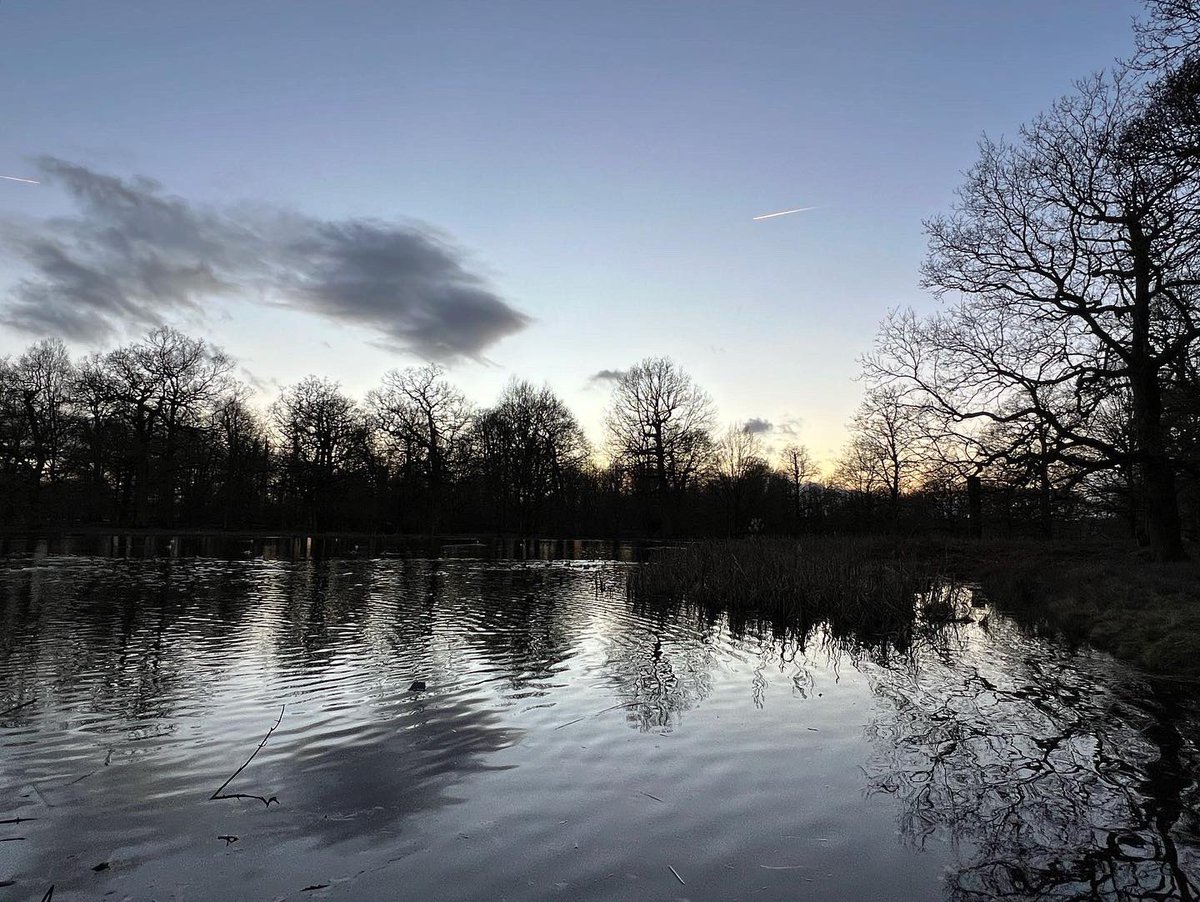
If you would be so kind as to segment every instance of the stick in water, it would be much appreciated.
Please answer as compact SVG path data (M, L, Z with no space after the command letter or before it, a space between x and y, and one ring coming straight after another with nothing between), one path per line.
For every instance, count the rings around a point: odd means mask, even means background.
M272 802L278 803L278 799L274 796L267 798L259 795L239 793L224 795L223 791L255 758L281 723L286 705L282 705L279 717L276 722L268 731L258 746L246 761L210 796L210 800L229 799L255 799L263 802L267 807Z
M29 706L33 704L37 699L31 699L18 704L3 711L0 711L0 717L3 717Z

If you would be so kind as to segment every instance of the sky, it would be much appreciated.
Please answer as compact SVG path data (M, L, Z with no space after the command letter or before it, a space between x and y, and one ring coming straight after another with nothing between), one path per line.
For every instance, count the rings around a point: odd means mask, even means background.
M862 392L857 366L885 312L903 304L931 310L939 303L919 287L924 218L948 209L981 135L1008 135L1082 77L1129 53L1139 3L1122 0L845 0L841 2L306 2L6 0L0 6L0 175L40 180L40 185L0 180L0 356L45 336L63 337L75 352L107 349L161 322L206 337L232 354L265 398L310 373L329 376L360 397L389 369L438 360L473 401L487 405L513 376L551 384L598 443L611 382L601 377L651 355L671 356L715 398L723 423L756 421L769 445L801 441L823 462L834 457ZM752 217L803 205L816 209L764 221Z

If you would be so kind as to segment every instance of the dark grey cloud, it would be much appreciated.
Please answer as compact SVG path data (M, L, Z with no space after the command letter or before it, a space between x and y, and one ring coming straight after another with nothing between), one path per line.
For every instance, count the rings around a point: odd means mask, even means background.
M744 423L742 431L747 434L756 435L760 435L768 433L774 429L774 425L771 422L761 418L751 418Z
M292 212L254 207L209 207L167 194L156 181L140 177L123 179L49 156L36 161L45 181L63 187L76 206L75 216L51 218L34 224L0 223L0 239L29 272L11 288L0 304L0 321L24 331L86 341L104 339L128 327L152 327L180 314L202 315L215 298L239 297L301 310L371 332L379 343L438 361L480 357L493 343L526 327L531 320L496 294L468 265L461 250L421 225L369 219L324 221Z
M606 369L601 369L589 377L589 382L594 383L615 382L621 380L626 374L626 370Z

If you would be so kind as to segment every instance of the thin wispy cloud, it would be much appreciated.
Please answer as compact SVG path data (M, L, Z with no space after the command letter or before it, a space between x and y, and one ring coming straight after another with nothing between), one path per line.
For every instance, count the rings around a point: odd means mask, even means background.
M379 344L435 360L478 359L496 342L527 327L531 319L503 299L471 268L465 254L437 232L422 224L373 219L323 220L292 211L249 206L225 207L198 204L167 193L159 183L145 177L121 178L53 157L42 157L37 164L45 182L63 188L76 206L75 215L30 224L0 223L0 241L28 271L0 300L0 322L27 332L95 342L132 328L152 327L182 315L201 316L221 298L237 298L304 311L341 325L360 327Z
M765 220L802 212L810 211L819 208L816 206L807 206L803 207L779 211L760 215L752 217L753 221Z
M783 420L775 424L774 429L781 435L790 438L796 438L800 436L802 430L803 422L802 418L791 416L786 416Z

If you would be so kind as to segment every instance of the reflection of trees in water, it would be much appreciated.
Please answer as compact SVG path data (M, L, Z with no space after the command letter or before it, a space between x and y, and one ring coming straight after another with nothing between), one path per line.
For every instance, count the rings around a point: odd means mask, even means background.
M198 562L98 560L54 561L53 566L8 566L0 570L0 622L13 626L0 645L0 691L23 697L45 689L64 697L87 697L88 708L134 719L168 716L187 686L199 678L194 666L203 646L221 642L234 630L248 609L245 572L239 569L212 568Z
M939 654L917 653L908 668L867 666L864 671L887 708L868 728L876 749L868 774L872 792L893 794L901 804L900 827L905 839L919 849L932 837L949 839L959 858L959 870L949 878L948 896L958 899L1026 898L1051 899L1196 899L1200 861L1195 803L1196 748L1178 729L1179 708L1161 692L1138 686L1129 700L1114 695L1088 670L1033 646L1023 655L1006 658L990 674L961 658L952 664Z
M932 838L950 841L961 863L946 891L954 899L1200 899L1200 790L1197 786L1199 722L1162 686L1131 685L1122 696L1111 690L1123 677L1051 644L1025 642L1010 625L992 626L947 624L934 627L915 619L908 624L758 623L684 605L635 606L635 614L652 625L655 641L614 642L609 663L640 729L670 729L675 718L708 695L714 643L726 643L721 655L752 655L751 702L762 706L771 669L790 674L798 695L812 688L812 664L823 656L834 670L845 665L863 672L887 708L867 729L876 749L868 774L873 792L894 795L901 803L900 828L904 839L919 849ZM699 631L673 643L669 638L688 626Z
M636 598L631 601L631 612L650 634L621 631L611 637L607 665L631 714L631 720L640 730L670 730L680 714L695 706L712 692L712 673L725 658L752 662L750 700L757 708L765 706L769 671L787 675L794 693L805 699L814 688L813 663L822 659L836 672L839 666L887 665L910 660L914 642L949 653L951 629L930 626L916 619L912 610L901 612L886 608L866 609L841 617L760 619L744 611L727 611L719 607L659 598Z
M440 659L447 665L447 680L484 679L494 684L508 700L529 699L547 696L587 630L590 611L584 589L592 584L590 572L574 572L560 565L514 563L439 562L414 578L429 580L429 631Z
M270 571L270 594L281 598L281 626L275 637L279 658L283 663L317 669L328 666L337 652L352 637L345 635L349 628L359 625L366 612L371 562L352 562L310 559Z
M540 686L570 654L577 639L575 624L571 622L571 610L563 604L563 586L569 594L584 584L581 576L569 574L561 567L522 566L479 570L478 604L472 615L472 629L464 631L464 638L470 646L483 654L489 665L504 669L512 692L528 695L545 695Z
M722 659L717 647L723 631L728 629L727 621L716 612L680 603L647 602L633 601L630 612L635 618L607 636L606 675L614 682L618 698L626 708L628 722L641 731L670 731L676 726L681 715L708 697L712 690L712 675Z
M627 708L629 721L642 731L670 731L676 724L680 715L695 706L711 693L711 671L715 663L714 651L707 641L688 638L677 641L657 629L652 644L645 636L621 634L613 637L609 645L606 666L609 675L615 682L618 697Z

